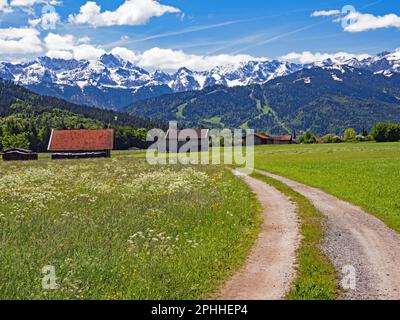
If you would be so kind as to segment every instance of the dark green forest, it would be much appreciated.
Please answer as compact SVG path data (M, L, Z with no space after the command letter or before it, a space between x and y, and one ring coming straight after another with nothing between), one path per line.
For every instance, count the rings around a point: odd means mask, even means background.
M343 66L343 70L316 68L306 69L287 76L277 78L265 84L230 88L219 86L198 91L180 93L168 95L137 102L126 109L132 114L141 116L146 115L154 119L171 120L177 120L182 125L191 127L202 126L210 128L226 127L231 128L250 128L270 134L304 133L309 131L319 135L324 135L330 133L341 134L346 128L353 127L360 133L364 128L369 131L376 122L400 122L400 74L389 77L367 71Z
M115 129L115 136L116 148L122 150L133 147L146 148L146 134L148 129L157 128L165 129L165 123L161 121L152 121L145 118L98 108L76 105L57 98L37 95L26 89L9 82L0 80L0 149L5 149L15 147L25 148L40 152L46 151L52 129L90 129L111 128Z

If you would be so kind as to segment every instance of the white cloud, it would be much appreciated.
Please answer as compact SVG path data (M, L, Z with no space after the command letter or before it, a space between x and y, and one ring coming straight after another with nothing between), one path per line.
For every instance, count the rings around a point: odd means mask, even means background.
M74 58L73 52L72 51L62 50L49 50L46 54L46 56L57 59L60 59L69 60Z
M62 1L56 0L10 0L12 1L6 0L0 0L0 12L7 13L12 13L14 8L19 8L24 11L30 14L33 14L33 10L32 7L38 4L45 4L54 5L52 6L58 5L62 3Z
M208 70L214 67L229 64L237 64L252 60L263 60L266 58L256 58L249 55L240 54L238 55L231 55L225 54L206 56L200 55L188 54L180 50L165 49L157 48L157 47L148 50L142 53L139 58L138 65L144 68L160 69L167 70L176 70L183 66L196 71Z
M74 58L78 60L85 59L89 60L98 58L100 56L106 53L105 50L102 49L89 44L83 44L76 46L73 50Z
M216 55L201 55L189 54L180 50L164 49L156 47L147 50L143 52L135 52L127 48L121 47L115 47L109 52L131 62L141 67L154 70L159 69L170 71L176 70L182 67L186 67L192 70L199 71L208 70L216 66L231 64L237 64L252 60L264 60L267 58L256 58L252 56L243 54L233 55L224 54ZM61 35L49 33L44 40L45 45L47 49L47 56L55 58L60 58L69 59L73 58L78 59L85 59L89 60L96 59L107 52L101 47L91 44L89 38L77 38L72 35Z
M340 10L322 10L320 11L315 11L310 15L314 17L327 16L334 16L342 14Z
M295 62L304 64L321 62L328 59L337 60L341 61L353 58L357 58L359 60L366 59L371 55L365 54L360 54L358 55L346 52L330 53L321 53L319 52L313 53L309 51L305 51L300 53L294 52L288 54L280 57L281 60Z
M73 58L78 60L85 59L89 60L96 59L103 54L107 52L104 50L94 45L90 44L90 39L86 38L77 38L72 35L66 35L62 36L54 33L49 33L44 40L47 50L46 55L53 58L60 58L69 59Z
M12 8L9 5L8 0L0 0L0 12L8 13L12 12Z
M112 54L117 55L122 58L129 61L133 62L137 62L139 60L139 56L134 52L133 51L123 47L116 47L111 50L111 52Z
M69 22L73 24L87 24L95 26L131 25L141 25L146 23L152 17L158 17L168 13L180 13L181 11L177 8L170 6L160 4L157 0L125 0L125 2L114 11L107 11L101 12L101 7L95 1L90 1L81 6L79 14L69 16Z
M40 18L34 19L29 19L28 24L32 27L36 27L40 24L44 29L48 29L50 28L54 29L61 21L61 19L60 15L56 12L45 12Z
M44 40L46 45L47 49L52 50L72 50L74 47L76 42L76 38L72 35L68 35L62 36L57 34L51 33L49 33Z
M37 30L30 28L9 28L5 29L0 29L0 54L5 55L17 55L22 54L37 53L42 52L42 48L41 41L39 37L39 33Z
M47 3L51 5L57 5L61 3L61 1L55 0L49 0L51 1L45 0L11 0L10 5L16 7L26 7L33 6L37 4L42 4Z
M362 32L370 30L385 28L400 28L400 16L393 14L389 14L382 16L377 16L370 14L365 14L358 12L352 12L342 19L346 21L351 21L348 26L346 26L344 30L348 32Z

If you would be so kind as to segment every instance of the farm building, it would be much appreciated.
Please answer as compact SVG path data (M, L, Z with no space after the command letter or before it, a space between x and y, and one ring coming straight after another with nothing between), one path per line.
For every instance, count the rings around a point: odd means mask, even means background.
M91 158L111 157L111 151L114 146L114 130L110 129L105 129L103 130L52 130L52 131L47 151L52 152L52 159L68 159Z
M208 151L210 142L209 139L209 129L185 129L183 130L169 129L166 135L166 153L173 152L193 152ZM178 146L176 150L172 150L170 147L174 145ZM185 149L180 148L185 145Z
M38 154L29 150L21 148L11 148L13 149L8 149L3 151L2 156L3 160L6 161L28 160L38 160Z
M294 139L292 135L274 136L270 136L263 133L255 133L254 136L254 145L270 145L281 144L298 144L298 141ZM244 139L244 145L246 142L246 136Z

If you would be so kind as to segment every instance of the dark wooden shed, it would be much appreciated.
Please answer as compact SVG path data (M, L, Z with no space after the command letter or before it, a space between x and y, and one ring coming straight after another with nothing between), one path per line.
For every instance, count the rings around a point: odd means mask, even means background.
M21 148L13 148L5 150L4 150L2 154L2 157L4 161L23 161L34 160L38 160L38 154L30 150L25 149Z
M166 135L166 152L169 153L182 152L182 147L185 146L186 152L208 152L210 143L209 129L185 129L183 130L169 129ZM173 142L176 144L177 150L170 150L170 143Z

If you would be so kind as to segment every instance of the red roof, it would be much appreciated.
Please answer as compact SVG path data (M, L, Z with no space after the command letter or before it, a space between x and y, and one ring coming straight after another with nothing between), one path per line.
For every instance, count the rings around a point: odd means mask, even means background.
M293 140L291 135L286 135L282 136L277 136L273 137L274 140L283 141L291 141Z
M255 133L255 136L261 139L271 139L273 138L263 133Z
M49 142L48 151L56 152L71 151L89 151L112 150L114 143L114 130L110 129L105 129L103 130L53 130Z
M209 129L187 129L181 130L171 129L167 131L166 137L167 139L183 141L187 140L188 138L192 140L199 139L208 139L209 135Z
M276 136L270 136L263 133L255 133L255 136L261 139L265 140L282 141L292 141L293 139L294 138L290 135Z

